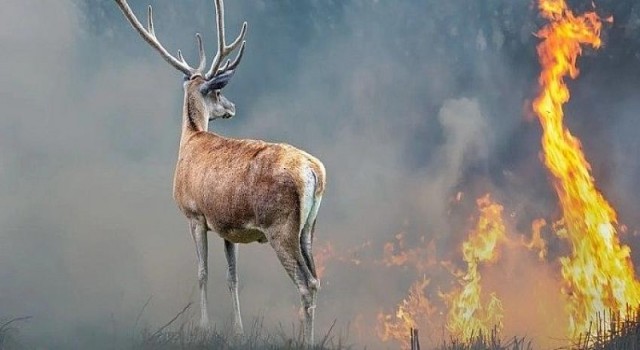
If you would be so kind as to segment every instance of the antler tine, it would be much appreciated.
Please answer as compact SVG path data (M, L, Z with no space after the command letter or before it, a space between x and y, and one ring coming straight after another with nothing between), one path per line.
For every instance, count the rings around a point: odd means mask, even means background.
M185 59L184 58L180 49L177 52L177 54L178 58L181 63L186 63Z
M227 59L227 60L223 66L218 69L215 75L221 74L222 73L228 70L233 70L237 67L241 60L243 56L245 47L246 41L243 41L239 51L235 58L233 62L229 59Z
M216 74L220 74L228 69L235 69L239 63L243 55L246 43L244 39L246 33L247 23L244 21L241 31L239 35L232 44L227 47L227 55L231 53L240 43L241 45L239 51L232 64L228 59L224 66L218 69Z
M225 42L224 27L224 8L223 4L221 0L215 0L216 21L217 33L217 39L218 47L216 55L215 55L209 70L205 75L205 79L209 80L216 73L222 59L224 55Z
M236 68L240 62L243 56L245 48L246 43L247 42L243 40L238 53L236 57L233 62L229 65L228 69L230 69L232 70Z
M148 31L154 38L156 37L154 28L153 19L153 13L152 6L150 5L148 5L148 15L147 17Z
M236 39L229 45L226 45L225 39L224 16L224 5L222 0L215 0L216 17L218 44L218 51L215 56L209 70L205 75L205 79L209 80L214 76L226 70L231 66L228 62L220 69L220 65L223 59L236 49L239 44L244 41L244 38L246 34L247 26L246 22L243 23L240 33ZM236 58L233 62L237 65L238 59ZM238 56L241 56L240 52Z
M196 32L196 37L198 45L199 53L199 64L197 70L197 72L201 72L205 69L206 63L206 56L205 52L202 38L200 34Z
M246 34L247 26L247 22L245 21L242 26L241 29L240 33L236 39L229 45L229 52L233 51L242 41L243 43Z
M217 70L215 75L217 75L223 72L228 69L229 65L230 65L231 61L230 59L227 59L224 65Z
M199 71L189 66L184 60L181 53L178 54L180 60L177 59L166 50L158 40L155 34L153 22L153 14L151 5L148 9L147 29L144 28L129 6L126 0L115 0L117 5L118 5L129 22L145 41L158 51L164 60L186 75L190 76ZM203 65L202 61L199 65Z

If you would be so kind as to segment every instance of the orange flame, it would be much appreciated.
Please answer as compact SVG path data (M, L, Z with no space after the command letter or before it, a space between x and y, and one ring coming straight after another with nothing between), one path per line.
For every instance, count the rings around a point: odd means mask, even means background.
M541 261L544 261L547 253L547 245L546 241L542 238L541 229L546 226L546 220L539 218L533 221L531 225L532 227L532 239L528 242L523 242L525 247L531 250L536 249L539 251L538 256Z
M382 341L387 341L394 340L401 344L402 349L410 349L409 336L410 330L421 326L430 326L432 317L436 314L437 309L429 300L426 295L425 290L430 281L424 278L415 282L410 288L408 297L401 302L398 306L395 315L379 313L377 317L378 324L377 331L378 335Z
M489 301L484 308L481 299L481 277L477 267L480 262L493 262L497 258L496 247L498 242L505 239L505 227L502 217L503 206L493 202L489 194L477 199L477 203L480 214L475 228L470 232L467 240L463 244L462 248L464 260L467 264L467 271L462 278L462 290L458 290L444 297L450 304L447 320L447 328L453 336L465 339L470 339L479 333L488 334L494 326L500 328L503 312L500 300L492 293Z
M414 248L408 248L404 238L404 233L395 234L395 241L386 243L383 248L383 256L381 263L388 267L396 266L401 267L405 267L410 266L416 269L419 274L424 274L431 268L437 265L435 242L431 240L427 242L423 235L420 239L420 245Z
M321 280L324 276L329 262L339 262L345 264L349 264L357 266L363 263L359 256L362 251L371 247L371 242L367 241L359 246L340 251L334 247L331 241L323 241L325 242L320 242L314 250L314 259L318 276Z
M543 127L542 145L545 165L554 176L554 185L562 208L563 222L555 233L571 242L571 256L561 258L563 278L568 285L569 291L570 336L576 336L588 330L590 321L596 316L610 310L625 316L627 305L636 306L640 304L640 284L635 278L629 247L620 244L616 231L617 221L616 212L599 191L590 172L591 168L582 151L580 142L563 124L563 106L571 97L564 79L567 75L575 79L579 73L575 63L581 52L581 44L587 44L598 49L601 44L600 35L602 21L593 11L576 17L568 8L564 0L540 0L539 7L542 14L550 23L537 33L542 40L537 49L542 69L539 81L542 90L532 105Z
M328 261L336 256L335 249L330 241L328 241L323 244L321 244L315 249L314 256L316 270L318 278L322 279L324 277L327 264Z

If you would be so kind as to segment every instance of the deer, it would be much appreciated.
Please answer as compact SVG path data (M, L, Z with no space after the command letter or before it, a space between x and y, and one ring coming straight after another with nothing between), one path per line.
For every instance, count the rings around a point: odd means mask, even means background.
M148 6L147 27L143 26L125 0L114 0L131 26L169 64L184 74L183 91L182 127L173 184L173 197L179 209L186 218L196 248L198 284L200 295L200 328L209 329L209 318L207 308L208 257L208 233L215 233L223 239L227 266L227 283L233 305L233 331L242 336L243 329L238 292L237 258L239 245L255 242L270 244L284 269L299 291L303 326L303 340L308 346L314 343L314 317L320 283L316 270L312 249L317 216L326 185L326 172L322 162L308 153L285 143L271 143L259 140L228 138L208 130L209 122L218 119L228 119L236 115L235 104L220 93L234 74L244 54L246 42L247 22L243 23L239 35L228 45L225 39L224 10L223 0L214 0L217 31L217 51L208 70L202 36L197 32L196 37L200 63L194 68L188 64L179 49L176 57L170 54L157 38L154 27L152 6ZM227 57L237 49L234 60Z

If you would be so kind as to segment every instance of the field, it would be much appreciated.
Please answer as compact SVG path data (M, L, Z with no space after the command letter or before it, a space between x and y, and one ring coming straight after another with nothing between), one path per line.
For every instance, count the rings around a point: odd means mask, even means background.
M367 348L349 341L349 332L334 329L335 322L325 333L320 335L316 345L311 348L302 347L302 335L298 326L285 327L281 325L277 330L267 330L263 324L264 318L255 319L250 325L244 336L240 337L214 329L205 333L195 326L195 322L184 315L191 303L173 318L157 329L152 329L147 326L141 326L133 330L129 337L116 334L98 339L85 339L85 343L80 344L83 348L106 349L180 350L295 350L299 349L312 350L353 350ZM589 332L557 350L633 350L640 349L640 313L635 312L634 317L624 320L617 319L606 325L601 321ZM466 339L449 338L433 350L535 350L532 340L522 337L503 339L495 328L488 334L478 334ZM29 316L1 320L0 325L0 350L16 350L41 348L35 344L24 340L23 327L28 329ZM411 350L429 350L424 347L420 349L419 345Z

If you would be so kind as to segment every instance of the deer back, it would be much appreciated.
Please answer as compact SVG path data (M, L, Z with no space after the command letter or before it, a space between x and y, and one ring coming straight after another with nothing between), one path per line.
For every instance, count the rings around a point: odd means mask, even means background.
M181 148L174 180L174 197L182 211L188 216L204 216L211 229L221 232L249 227L266 228L281 220L291 219L292 214L299 221L301 196L308 183L308 172L312 171L316 181L315 192L324 190L324 169L319 161L306 153L286 144L277 144L254 140L239 140L226 138L210 133L201 132L193 135Z

